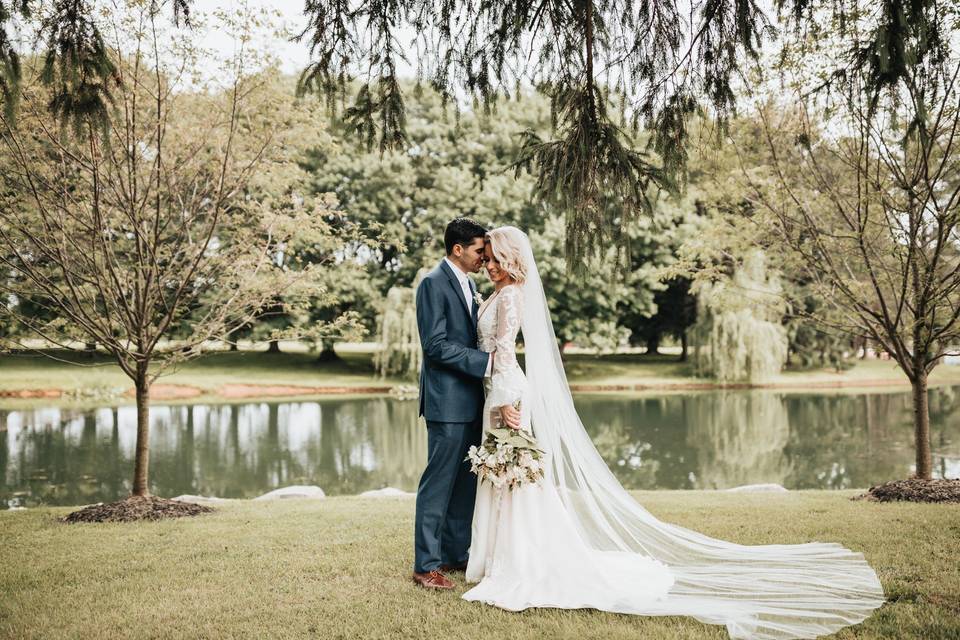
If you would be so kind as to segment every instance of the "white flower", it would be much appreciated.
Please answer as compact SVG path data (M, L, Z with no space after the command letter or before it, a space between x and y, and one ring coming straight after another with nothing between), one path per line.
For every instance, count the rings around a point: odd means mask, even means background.
M484 299L480 293L481 292L476 292L473 299L478 306L482 304Z

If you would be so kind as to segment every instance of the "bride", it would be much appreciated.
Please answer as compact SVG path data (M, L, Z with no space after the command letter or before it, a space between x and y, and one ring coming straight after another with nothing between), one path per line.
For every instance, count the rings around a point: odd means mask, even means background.
M533 607L586 608L640 615L687 615L709 624L724 624L732 638L772 639L813 638L862 621L885 600L877 575L860 554L833 543L747 546L716 539L657 519L632 498L614 477L594 447L577 414L566 379L541 281L527 235L515 227L503 227L489 231L485 263L496 290L479 310L478 331L481 351L496 352L491 376L485 379L484 432L501 423L501 409L521 400L521 429L533 432L545 454L545 476L541 483L512 490L497 490L484 481L478 484L466 581L477 584L462 597L515 611ZM515 345L519 329L524 337L526 376L516 361Z

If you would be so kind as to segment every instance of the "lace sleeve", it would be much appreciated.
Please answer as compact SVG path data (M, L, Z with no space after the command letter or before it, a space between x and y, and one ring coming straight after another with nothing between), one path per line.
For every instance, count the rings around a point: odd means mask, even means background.
M519 286L511 285L501 290L497 304L497 321L495 347L496 351L493 362L491 382L490 407L495 408L513 403L521 399L526 388L526 378L516 359L516 341L522 318L522 292Z

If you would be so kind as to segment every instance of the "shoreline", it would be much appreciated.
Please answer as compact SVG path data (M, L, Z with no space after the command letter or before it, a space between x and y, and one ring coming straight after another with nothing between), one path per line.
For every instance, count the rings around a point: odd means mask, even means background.
M254 497L244 498L228 498L191 494L184 494L172 497L154 496L170 500L212 506L260 503L265 506L271 503L301 501L307 502L335 500L414 500L417 493L390 486L349 494L327 494L320 487L312 485L290 485L275 489ZM854 500L869 489L852 487L833 489L788 489L778 484L766 484L760 483L713 489L625 489L632 495L673 493L673 494L713 496L723 495L740 496L746 500L755 496L785 497L791 494L828 495ZM43 504L31 507L14 506L0 511L27 511L41 509L80 509L105 504L101 501L74 505L61 505ZM130 496L121 496L114 501L122 500Z
M159 383L151 388L151 400L179 400L219 398L227 400L324 396L413 394L416 398L415 386L409 384L357 385L244 384L238 383L227 384L211 389L189 384ZM575 383L570 383L572 393L611 393L661 391L676 392L691 391L744 390L787 390L796 391L834 389L852 390L865 389L910 389L910 382L894 379L853 379L849 380L812 380L792 382L753 383L687 382ZM72 400L85 399L84 387L66 388L44 388L0 389L0 399L27 400L43 399L58 400ZM121 393L114 395L111 399L134 398L134 388L130 387ZM931 381L930 387L949 385L955 381Z

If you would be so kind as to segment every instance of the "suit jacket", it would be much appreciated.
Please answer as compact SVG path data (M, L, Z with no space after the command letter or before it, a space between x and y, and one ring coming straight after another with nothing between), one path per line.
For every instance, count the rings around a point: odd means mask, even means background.
M416 293L416 311L419 335L423 353L420 380L420 413L427 421L444 422L472 422L481 414L484 400L482 380L486 371L489 354L477 349L477 305L470 311L456 276L444 260L421 281Z

